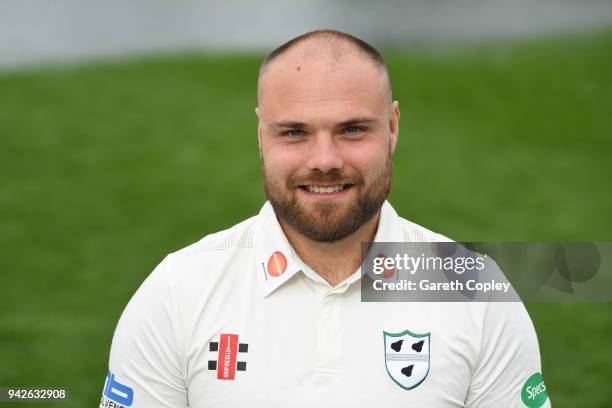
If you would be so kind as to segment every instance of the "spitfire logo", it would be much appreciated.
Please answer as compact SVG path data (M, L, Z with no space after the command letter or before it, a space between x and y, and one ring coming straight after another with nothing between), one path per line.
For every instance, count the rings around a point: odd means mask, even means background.
M418 386L424 381L429 371L430 363L430 333L422 334L415 334L406 329L404 332L396 333L383 332L384 337L385 363L388 374L395 383L404 389L409 390Z
M246 354L248 351L248 343L238 343L239 334L225 334L221 333L218 341L211 341L209 344L209 352L217 352L217 360L208 360L208 369L217 372L217 378L221 380L235 380L235 371L246 371L246 361L237 361L239 354Z

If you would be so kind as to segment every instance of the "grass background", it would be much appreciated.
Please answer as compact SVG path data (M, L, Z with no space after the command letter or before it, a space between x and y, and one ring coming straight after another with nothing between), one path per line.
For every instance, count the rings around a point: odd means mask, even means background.
M255 84L260 55L186 55L40 69L0 74L0 272L0 386L67 386L71 391L70 401L50 406L74 407L97 406L105 378L108 353L115 324L130 296L163 256L212 232L228 227L257 212L264 199L260 183L256 137ZM402 116L400 141L394 164L394 184L390 200L401 215L457 240L505 241L586 240L612 241L612 192L610 187L612 142L612 33L596 34L456 49L418 50L403 53L387 53L396 98L401 101ZM527 304L540 339L544 376L555 407L609 407L612 402L612 303L592 304Z

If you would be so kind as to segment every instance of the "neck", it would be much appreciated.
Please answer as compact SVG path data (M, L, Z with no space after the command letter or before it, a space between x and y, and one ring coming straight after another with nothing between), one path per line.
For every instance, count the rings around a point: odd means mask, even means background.
M380 209L373 217L350 236L334 242L318 242L310 239L301 234L288 224L279 219L280 224L288 240L301 259L332 286L335 286L357 270L362 260L362 242L372 242L376 233L380 214Z

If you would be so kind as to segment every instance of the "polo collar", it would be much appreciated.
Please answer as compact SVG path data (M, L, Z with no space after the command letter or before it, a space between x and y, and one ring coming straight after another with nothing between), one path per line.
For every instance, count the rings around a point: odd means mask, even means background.
M287 239L279 223L271 203L267 200L256 218L254 229L255 256L256 270L262 284L261 289L262 296L265 298L297 274L302 273L308 278L327 285L325 280L317 274L301 260ZM391 205L386 200L382 206L378 225L374 240L376 242L396 242L405 240L399 217ZM360 268L338 285L346 284L350 285L359 279L361 273Z

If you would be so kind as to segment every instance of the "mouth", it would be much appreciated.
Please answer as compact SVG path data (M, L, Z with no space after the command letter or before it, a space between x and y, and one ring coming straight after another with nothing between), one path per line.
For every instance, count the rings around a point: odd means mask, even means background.
M346 184L322 185L301 185L297 187L300 189L308 193L320 195L336 195L339 193L345 192L353 187L353 184L348 183Z

